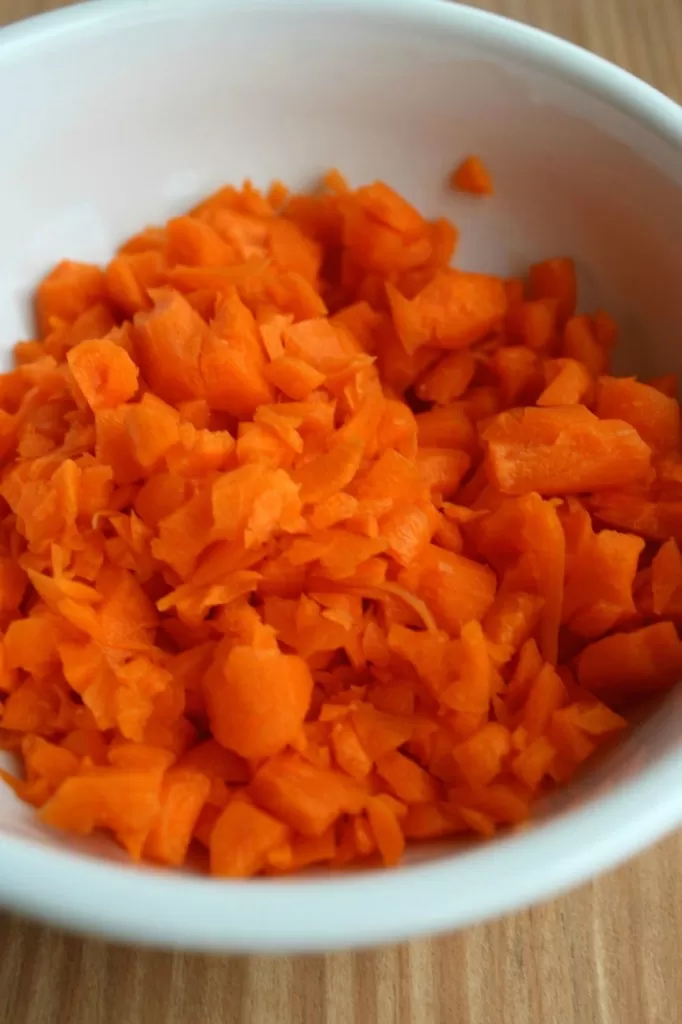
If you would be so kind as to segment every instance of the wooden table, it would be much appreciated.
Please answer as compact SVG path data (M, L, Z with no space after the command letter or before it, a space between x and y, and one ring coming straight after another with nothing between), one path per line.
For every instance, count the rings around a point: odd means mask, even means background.
M673 1024L682 1017L682 835L678 835L624 868L546 906L447 938L373 952L312 958L209 958L123 949L95 941L67 937L35 925L0 916L0 1024L306 1024L598 1024ZM473 4L533 23L603 54L682 101L682 0L480 0ZM61 5L59 0L0 0L0 24Z

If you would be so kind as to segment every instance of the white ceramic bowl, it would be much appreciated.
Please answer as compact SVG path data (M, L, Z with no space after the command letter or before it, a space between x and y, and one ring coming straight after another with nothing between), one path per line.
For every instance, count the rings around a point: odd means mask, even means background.
M564 253L577 257L586 296L617 313L627 333L623 365L650 373L682 369L682 110L629 75L575 47L502 19L434 0L111 0L66 10L13 27L0 34L0 335L6 348L30 330L26 299L33 283L57 258L106 259L117 242L143 224L168 217L221 183L251 176L261 185L275 176L301 187L335 164L357 183L385 177L427 212L450 215L462 229L461 264L505 272L521 271L533 258ZM682 694L678 691L605 762L547 804L533 828L489 844L454 850L438 846L415 852L405 866L389 871L271 881L227 882L131 866L105 841L76 844L40 829L7 789L0 790L0 900L8 907L71 927L129 940L209 950L309 950L375 943L469 924L550 896L622 860L682 822ZM443 186L448 170L467 152L482 153L495 174L498 196L484 203L455 196Z

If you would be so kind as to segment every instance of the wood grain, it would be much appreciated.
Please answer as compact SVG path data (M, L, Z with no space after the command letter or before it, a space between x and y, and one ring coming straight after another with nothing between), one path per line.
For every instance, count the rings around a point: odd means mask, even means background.
M546 906L447 938L367 953L310 958L209 958L124 949L95 941L68 937L36 925L0 916L0 1024L349 1024L667 1024L676 1024L682 1014L682 835L676 836L623 869ZM682 101L682 0L481 0L472 4L532 23L597 51ZM0 0L0 24L61 5L60 0Z

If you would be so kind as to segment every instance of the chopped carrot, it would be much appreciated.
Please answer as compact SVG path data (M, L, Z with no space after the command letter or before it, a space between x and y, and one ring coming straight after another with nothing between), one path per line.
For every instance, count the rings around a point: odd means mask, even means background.
M679 678L682 671L682 645L674 625L666 620L628 633L615 633L591 644L582 651L578 659L578 679L582 686L595 693L626 696L668 689Z
M466 782L473 787L489 785L501 772L505 759L511 750L511 737L508 729L496 722L488 722L470 738L454 749L454 758Z
M620 419L634 427L642 439L654 449L662 453L679 451L682 429L679 405L675 398L669 397L656 388L629 378L602 377L599 381L595 411L601 419Z
M475 373L476 363L472 354L467 350L452 353L445 357L426 373L416 387L416 392L419 398L428 402L434 402L439 405L446 405L461 396L467 389Z
M130 771L113 768L99 769L67 777L41 811L41 818L47 824L83 835L89 835L96 826L110 829L135 859L140 859L145 842L161 810L162 771Z
M66 260L55 266L35 291L36 336L16 344L14 369L0 375L0 745L17 756L23 775L0 775L48 826L79 834L106 831L132 856L180 869L195 841L207 849L210 872L226 878L289 874L307 867L399 862L407 842L461 835L488 837L528 819L537 796L572 778L590 756L629 725L622 711L638 698L670 689L682 674L682 427L674 375L643 382L609 375L619 328L606 312L577 313L577 269L563 256L534 264L525 280L451 268L458 231L444 218L431 221L383 181L355 188L334 170L313 195L293 195L278 181L262 194L252 183L220 189L189 212L128 239L105 268ZM478 195L493 193L491 176L479 157L468 157L451 176L452 187Z
M554 258L536 264L530 267L528 286L530 299L551 299L556 301L559 319L563 322L571 316L575 310L577 291L576 273L573 261L567 258Z
M669 604L682 585L682 557L675 538L669 538L659 549L652 561L652 586L653 612L657 615L664 614Z
M211 872L218 876L238 878L252 875L259 872L266 864L268 855L287 840L290 831L284 823L242 799L233 799L211 827L209 842Z
M392 793L407 804L427 803L437 799L438 789L431 775L417 763L397 751L385 755L377 760L376 768L380 777L386 781Z
M476 442L474 428L470 417L467 412L460 404L454 403L433 408L417 415L418 441L421 448L432 448L455 449L471 454L476 450Z
M545 366L545 372L547 384L544 390L537 400L537 406L543 406L577 405L581 403L588 404L588 397L593 389L593 380L586 366L574 359L564 358L548 361Z
M98 302L106 298L104 273L99 268L90 264L78 263L66 260L58 264L41 282L36 293L36 311L39 330L43 338L48 335L52 325L56 320L72 324L79 316Z
M405 841L400 822L394 810L382 795L370 798L367 810L370 827L373 833L383 861L386 866L392 866L398 863L404 850Z
M443 628L452 630L456 635L464 624L470 621L480 621L492 605L496 588L495 576L489 567L431 544L423 550L417 564L405 568L399 577L400 583L426 601Z
M267 762L256 774L250 786L250 791L254 802L275 815L305 836L320 836L344 813L358 813L364 804L366 795L347 777L337 772L316 767L292 755L282 755Z
M134 362L122 347L105 338L98 341L84 341L69 350L67 354L67 362L77 384L92 409L114 407L130 399L137 391L139 371Z
M582 405L543 409L530 407L500 414L484 431L483 440L487 450L486 465L492 481L504 494L520 494L535 490L544 495L575 493L619 487L645 479L650 469L651 450L633 427L621 420L600 420Z
M457 190L468 192L477 195L492 195L494 190L492 178L482 159L474 154L465 158L462 162L453 172L450 179L452 187Z
M507 322L508 329L512 337L517 339L530 349L537 350L549 349L555 339L557 322L557 299L549 298L524 301L521 295L521 299L515 306L510 301Z
M308 666L298 656L282 654L276 649L260 650L244 646L235 646L224 656L219 647L212 666L204 679L205 692L210 723L215 736L222 745L244 757L255 758L271 756L281 750L294 739L304 720L311 697L313 682Z
M161 805L159 813L146 839L144 850L145 855L155 860L174 866L179 866L184 862L189 844L200 812L209 794L210 783L207 777L196 771L174 769L167 772L163 782L160 797Z
M511 768L514 775L531 790L535 790L548 773L556 757L557 751L546 735L540 735L514 757Z
M506 293L501 280L488 275L452 270L439 272L413 299L407 299L392 285L387 285L387 292L395 329L408 354L425 344L447 349L462 349L480 341L494 328L501 323L506 311Z

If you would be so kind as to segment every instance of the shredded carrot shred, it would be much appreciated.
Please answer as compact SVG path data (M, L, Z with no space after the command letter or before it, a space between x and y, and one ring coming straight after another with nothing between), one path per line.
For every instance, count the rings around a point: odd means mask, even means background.
M618 329L606 312L578 313L576 267L565 255L534 264L523 281L451 268L457 230L444 219L430 221L382 181L355 189L335 170L313 195L294 195L279 181L263 194L250 183L220 189L188 213L128 239L105 268L64 260L37 286L35 338L16 345L16 366L0 378L0 745L16 756L20 775L1 774L47 825L84 835L103 829L134 857L176 868L201 849L209 871L221 877L284 874L314 865L396 864L409 841L493 833L529 818L535 798L573 776L592 753L626 727L632 702L673 686L682 673L682 425L675 378L616 378L608 371ZM452 173L452 187L482 195L494 189L481 158L469 157Z

